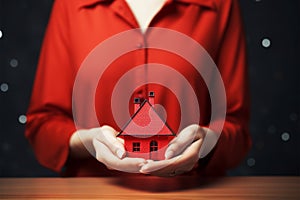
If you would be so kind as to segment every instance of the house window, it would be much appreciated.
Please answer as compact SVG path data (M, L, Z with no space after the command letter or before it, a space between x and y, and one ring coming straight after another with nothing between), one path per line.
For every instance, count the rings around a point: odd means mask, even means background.
M157 141L153 140L150 142L150 152L155 151L159 150L158 149L158 145Z
M133 147L132 151L135 152L139 152L140 150L140 142L133 142Z

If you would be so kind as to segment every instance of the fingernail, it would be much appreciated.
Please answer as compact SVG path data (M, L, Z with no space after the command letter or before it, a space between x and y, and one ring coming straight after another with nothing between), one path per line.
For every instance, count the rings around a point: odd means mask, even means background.
M150 174L150 172L145 172L147 171L140 170L139 172L143 174Z
M169 150L171 151L167 151L165 154L165 158L168 159L172 158L173 154L174 154L173 151Z
M117 151L117 156L121 159L122 159L125 153L123 150L119 149Z

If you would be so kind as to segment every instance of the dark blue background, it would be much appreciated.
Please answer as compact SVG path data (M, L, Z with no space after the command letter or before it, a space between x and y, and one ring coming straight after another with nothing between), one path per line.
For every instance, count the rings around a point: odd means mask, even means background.
M300 67L299 56L300 19L299 14L300 6L298 0L240 0L247 38L249 65L249 72L251 95L251 133L253 140L253 146L248 155L238 168L230 171L228 175L300 175L300 150L299 146L300 122ZM21 176L55 176L56 174L40 166L35 159L32 149L24 137L24 124L20 123L19 117L26 113L35 73L40 47L52 4L52 0L0 0L0 29L3 33L0 43L0 139L0 177ZM261 45L264 38L270 39L271 46L266 48Z

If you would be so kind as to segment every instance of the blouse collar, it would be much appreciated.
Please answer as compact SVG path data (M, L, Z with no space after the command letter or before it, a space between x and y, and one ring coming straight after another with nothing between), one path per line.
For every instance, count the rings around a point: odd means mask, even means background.
M216 8L215 0L170 0L172 1L176 1L189 4L197 4L197 5L209 8L215 10ZM87 7L92 6L99 3L111 2L115 0L77 0L79 8L80 7Z

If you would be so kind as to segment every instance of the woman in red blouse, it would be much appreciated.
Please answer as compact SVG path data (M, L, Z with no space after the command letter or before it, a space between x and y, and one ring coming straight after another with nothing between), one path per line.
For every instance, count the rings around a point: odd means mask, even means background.
M145 40L146 34L141 31L131 45L141 48L127 53L114 60L105 71L98 84L106 87L98 87L95 96L95 110L100 123L100 127L86 117L86 123L82 129L77 129L74 122L72 110L72 95L74 83L77 73L83 61L96 46L111 37L124 31L139 28L141 24L127 2L123 0L55 0L43 44L31 100L27 115L28 119L26 130L26 135L33 147L37 158L42 165L66 176L107 176L123 173L111 169L116 169L109 159L101 157L101 149L98 145L97 141L109 147L113 155L120 158L119 166L128 166L133 168L132 172L139 172L162 176L170 175L179 167L178 174L188 172L203 175L224 175L227 170L236 166L244 157L251 145L248 129L249 113L249 103L245 47L245 40L241 23L240 13L237 0L167 0L150 22L149 27L167 28L185 34L203 46L217 65L225 86L226 96L226 116L223 129L218 141L214 148L204 157L196 158L207 133L204 127L208 127L210 122L210 115L209 94L201 81L201 77L185 59L166 51L143 48L146 44ZM167 122L178 134L196 132L196 137L192 144L188 147L191 151L178 162L156 170L155 166L142 159L129 160L125 163L122 143L114 137L120 129L114 119L111 108L112 93L116 84L121 77L135 66L142 65L148 63L160 63L173 68L186 78L195 92L201 109L199 124L192 124L184 129L179 131L180 114L178 110L179 105L172 91L160 85L154 84L147 84L136 89L132 95L146 99L149 91L153 91L160 96L155 100L164 107L168 116ZM88 153L77 134L92 135L85 138L88 143L92 143L96 158ZM105 142L98 133L109 135L110 139ZM182 150L174 148L173 154L180 154ZM175 155L167 155L168 160ZM83 87L89 88L88 82ZM146 75L143 70L140 75ZM129 106L132 111L132 103Z

